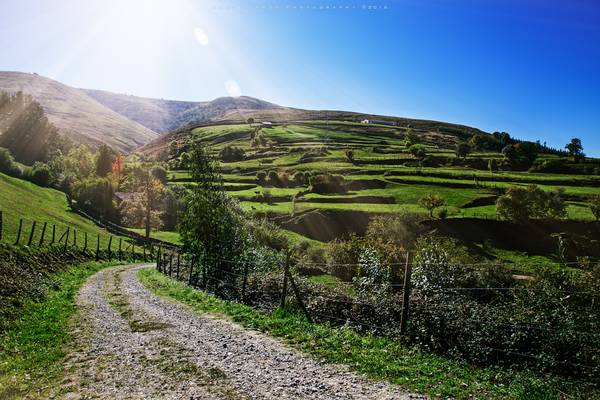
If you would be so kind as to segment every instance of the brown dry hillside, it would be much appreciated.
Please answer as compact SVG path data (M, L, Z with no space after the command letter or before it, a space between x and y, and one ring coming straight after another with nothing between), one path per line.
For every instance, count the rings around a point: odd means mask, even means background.
M75 141L95 145L102 143L106 143L122 151L128 152L148 142L157 137L155 132L102 105L81 90L67 86L61 83L38 75L18 72L0 72L0 89L9 92L21 91L30 95L42 105L49 119L62 133Z
M147 98L96 90L81 89L95 100L116 112L156 132L163 133L185 126L209 122L214 122L233 118L240 119L258 114L265 111L282 114L289 119L295 110L261 100L246 96L236 97L223 97L208 101L194 102Z
M161 133L174 129L173 125L177 115L193 108L199 104L195 102L166 100L162 99L147 98L124 94L114 93L102 90L81 89L88 95L103 105L120 114L156 132Z

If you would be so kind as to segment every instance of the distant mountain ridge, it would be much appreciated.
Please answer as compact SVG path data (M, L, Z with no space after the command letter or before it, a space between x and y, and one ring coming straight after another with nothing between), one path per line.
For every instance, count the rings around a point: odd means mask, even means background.
M0 72L0 90L12 93L20 91L30 95L42 105L49 120L59 129L60 133L78 142L94 145L106 143L122 151L131 151L157 137L157 133L104 106L79 89L73 88L56 81L38 75L18 72Z
M99 90L73 88L54 80L30 73L0 71L0 90L13 93L19 91L29 94L42 105L50 121L59 129L60 133L77 142L89 144L94 146L105 143L121 151L128 153L158 139L162 134L205 124L225 122L240 122L252 117L258 121L286 122L290 121L331 120L359 122L365 119L374 119L394 122L398 125L424 131L434 131L456 136L464 139L475 133L482 133L479 129L452 123L342 111L320 110L307 110L282 106L248 96L218 98L211 101L182 101L148 98Z
M147 98L98 90L82 89L86 94L105 106L158 133L165 133L187 125L221 120L226 116L236 113L240 116L260 110L288 110L288 108L247 96L235 97L223 97L208 101L194 102Z
M73 88L59 82L36 74L19 72L0 72L0 90L12 93L20 91L30 95L42 105L50 121L59 129L60 133L75 141L95 146L104 143L124 152L130 152L165 133L187 125L217 121L229 118L244 118L258 111L271 110L283 113L290 109L247 96L218 98L214 100L201 102L181 101L147 98L98 90Z

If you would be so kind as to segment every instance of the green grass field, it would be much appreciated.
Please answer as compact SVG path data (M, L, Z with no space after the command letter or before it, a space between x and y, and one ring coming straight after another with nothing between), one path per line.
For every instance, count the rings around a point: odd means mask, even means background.
M84 234L88 234L88 245L91 249L96 245L97 235L100 234L102 248L106 248L111 234L89 220L70 210L64 193L53 189L40 187L32 183L0 173L0 209L3 215L2 240L11 243L15 243L20 219L23 219L23 228L20 240L22 244L27 243L31 231L32 221L37 222L32 243L39 243L43 223L47 221L48 225L45 235L46 244L50 238L52 225L56 225L56 240L66 231L67 227L71 228L69 244L73 242L73 228L77 233L77 246L84 246ZM114 249L117 242L113 241Z
M253 146L251 135L255 128L248 125L224 125L195 128L189 136L194 140L202 140L210 144L216 152L228 145L243 148L247 157L242 161L222 163L226 186L231 195L238 198L247 210L257 213L267 212L283 214L310 209L337 210L358 210L366 212L396 213L404 211L423 212L419 205L419 199L427 193L436 192L446 200L449 217L473 217L494 218L496 211L488 206L475 209L468 206L470 202L490 196L509 187L536 184L544 190L564 189L569 198L569 219L592 220L593 216L586 208L586 201L593 195L600 195L600 176L478 170L459 166L419 167L414 165L417 161L409 152L404 140L404 128L339 121L307 121L262 128L259 133L269 140L266 146ZM314 173L330 172L343 175L347 180L360 181L365 187L361 190L353 190L347 193L327 196L327 202L311 201L326 196L307 194L298 199L294 209L291 203L292 195L307 189L306 185L302 187L273 187L256 179L256 171L272 171L292 173L299 171ZM454 150L455 137L435 132L420 132L420 141L429 154L452 161L455 157ZM347 203L347 197L392 196L396 204L378 204L373 198L368 202ZM190 180L187 171L171 171L172 184L184 184ZM471 158L502 159L502 154L491 152L472 152ZM303 158L310 149L323 149L324 153L315 157ZM354 153L354 163L348 160L344 152L350 148ZM263 192L277 199L266 203ZM557 156L542 154L539 158L552 159Z

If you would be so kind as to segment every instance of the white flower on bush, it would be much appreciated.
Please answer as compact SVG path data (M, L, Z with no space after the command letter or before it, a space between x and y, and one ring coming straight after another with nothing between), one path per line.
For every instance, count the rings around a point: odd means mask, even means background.
M420 250L415 258L412 276L412 282L414 287L420 289L431 289L460 286L461 280L465 278L466 270L461 265L451 261L451 258L443 243L436 241L428 241Z
M374 284L379 284L388 282L389 278L389 272L387 266L382 265L381 259L376 250L370 247L368 247L363 250L359 256L359 270L360 272L357 278L358 287L362 290L369 289Z

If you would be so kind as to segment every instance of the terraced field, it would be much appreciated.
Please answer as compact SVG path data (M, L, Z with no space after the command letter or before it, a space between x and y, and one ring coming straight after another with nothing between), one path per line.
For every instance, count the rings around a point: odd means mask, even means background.
M245 124L201 127L173 138L183 147L191 140L201 140L211 144L216 153L228 145L244 149L245 160L222 163L227 190L233 196L239 199L244 207L256 213L288 214L308 210L346 210L376 213L403 212L425 212L418 204L423 195L433 192L440 194L446 200L449 217L468 217L495 218L494 199L507 187L536 184L545 190L564 188L568 199L570 219L585 220L594 219L586 204L590 195L600 194L600 176L533 173L525 172L493 172L456 166L420 167L417 159L411 155L405 142L406 128L345 122L331 122L313 121L302 123L293 123L258 129L259 134L265 138L267 145L253 147L251 137L258 128ZM291 178L295 172L322 173L327 172L342 175L348 182L349 190L345 193L328 194L306 193L309 184L281 184L257 179L258 171L285 173ZM455 136L422 130L415 132L428 155L450 165L455 158L454 147L459 139ZM189 176L186 171L171 172L171 185L189 184ZM500 153L483 153L473 152L468 158L503 159ZM354 156L352 163L344 153L352 149ZM321 153L316 156L310 156L311 151ZM557 156L541 155L547 159Z
M148 157L162 156L172 167L169 173L170 185L192 185L188 171L177 169L178 161L193 141L201 141L209 145L215 155L221 156L224 149L241 149L235 161L221 162L227 192L238 199L243 207L254 214L268 216L290 231L290 237L296 241L305 238L325 241L353 232L361 234L372 215L408 212L429 215L419 204L419 199L430 193L436 193L444 199L448 225L456 218L481 222L477 226L487 232L486 221L497 219L495 201L508 187L537 185L544 190L564 189L569 220L578 225L578 232L583 232L594 218L588 204L591 196L600 194L600 175L538 173L491 170L485 167L491 159L500 164L503 159L502 153L473 151L464 159L458 159L455 153L456 144L469 139L473 132L420 125L416 128L367 124L344 121L301 121L285 124L227 124L199 127L169 134L140 151ZM346 191L332 193L314 193L308 182L296 179L298 172L308 176L327 173L344 177ZM518 258L519 252L529 249L516 249L511 245L497 251L505 259ZM422 161L411 154L407 139L425 149L426 158ZM585 166L591 171L598 170L599 160L587 158ZM550 238L567 228L559 226L545 233ZM557 155L542 153L537 156L542 160L558 159ZM488 237L484 234L478 245L483 246ZM490 233L492 241L499 238ZM172 147L178 148L172 155Z

